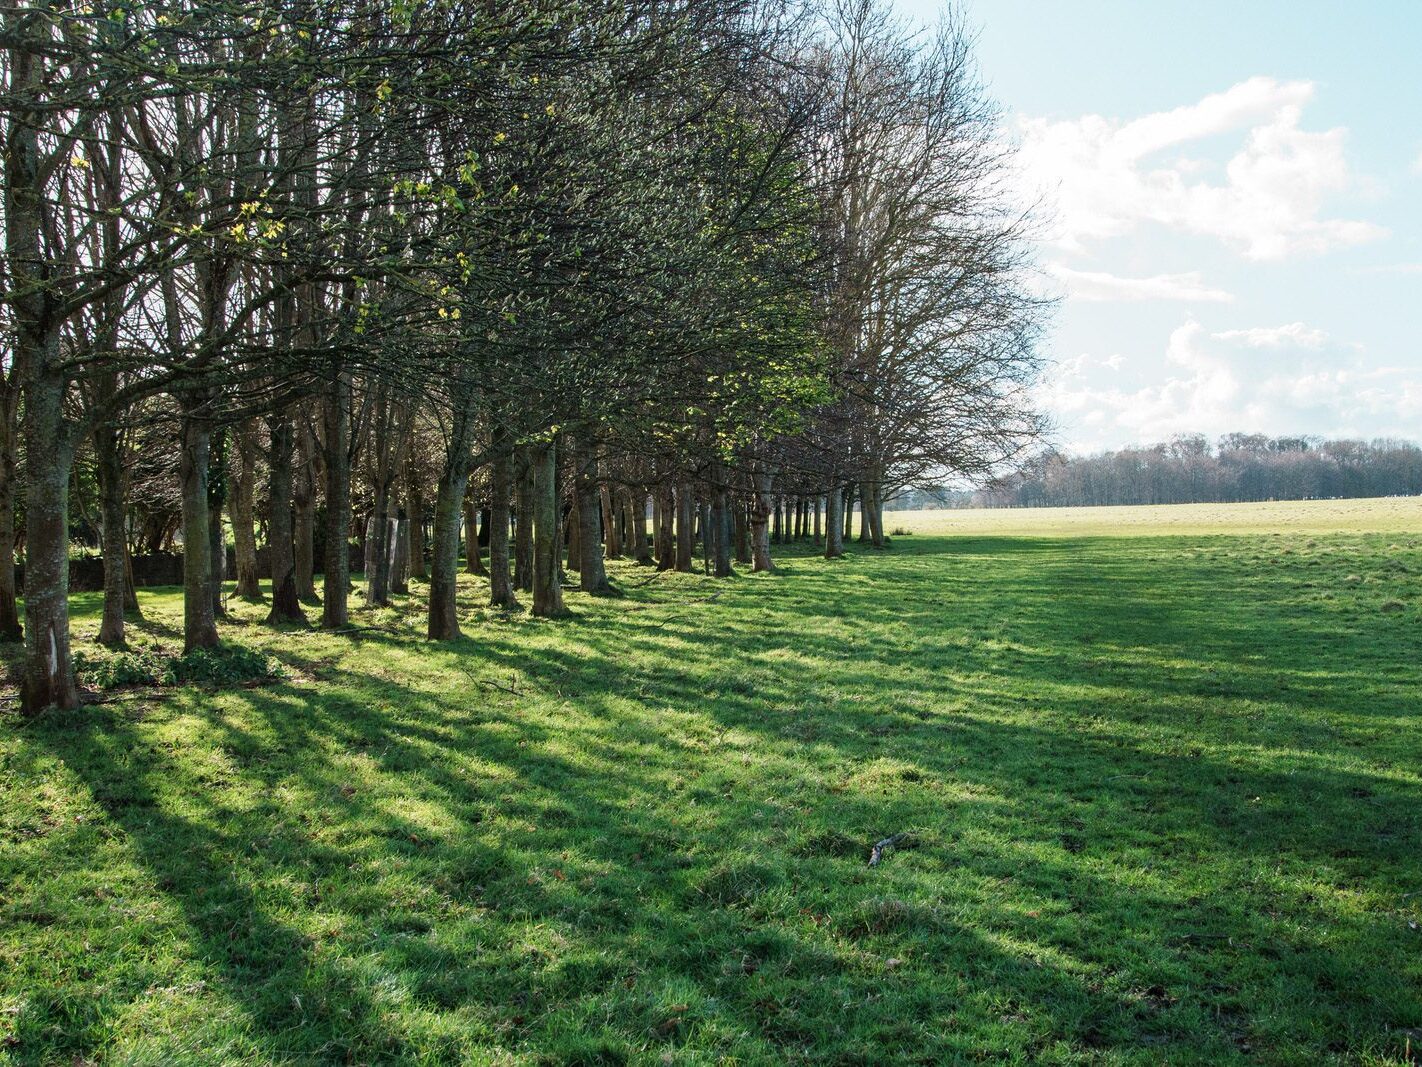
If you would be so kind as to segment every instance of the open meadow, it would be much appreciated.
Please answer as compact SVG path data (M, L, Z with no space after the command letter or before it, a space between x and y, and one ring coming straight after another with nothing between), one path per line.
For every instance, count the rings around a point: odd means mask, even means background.
M225 638L275 658L282 674L265 685L108 689L98 704L24 719L9 710L0 733L0 1063L776 1063L1406 1064L1422 1048L1422 502L1415 499L1173 508L886 514L893 547L828 563L805 548L781 548L778 573L711 579L609 563L621 599L566 594L573 618L553 621L487 610L484 580L460 576L462 640L436 646L423 639L422 586L339 634L259 626L266 607L233 601ZM179 593L141 591L146 622L129 630L139 656L181 647ZM99 677L110 654L95 646L99 593L74 597L81 684ZM906 834L870 867L872 844Z

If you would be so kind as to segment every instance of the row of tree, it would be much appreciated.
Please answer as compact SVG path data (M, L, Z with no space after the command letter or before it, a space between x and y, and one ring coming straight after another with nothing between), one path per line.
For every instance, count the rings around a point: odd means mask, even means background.
M1182 436L1165 443L1076 457L1051 451L1025 465L1021 471L989 488L961 495L956 502L979 506L1050 506L1158 504L1422 495L1422 447L1410 441L1380 439L1369 442L1298 437L1274 438L1257 434L1231 433L1212 444L1201 435Z
M1040 428L1027 401L1042 310L1025 278L1023 218L1004 191L1008 159L958 21L921 36L902 29L876 0L832 0L825 9L747 2L452 4L438 0L223 0L217 3L74 1L8 5L0 17L4 133L3 382L0 388L0 633L25 639L24 708L78 703L71 662L67 580L72 524L97 531L105 564L103 641L119 645L136 602L124 562L138 541L183 545L185 647L218 644L228 524L236 546L238 593L256 596L257 542L270 562L272 624L300 622L318 599L322 627L349 625L351 536L366 534L366 604L380 605L407 574L428 573L430 638L459 634L455 595L462 529L480 512L492 603L511 607L521 586L539 615L561 615L563 554L586 592L610 592L602 559L623 553L686 569L698 536L715 575L730 574L733 556L769 568L771 533L822 527L825 555L840 554L848 504L858 500L866 539L883 545L882 504L898 487L944 472L991 475L1023 453ZM24 557L24 626L16 615L15 550Z

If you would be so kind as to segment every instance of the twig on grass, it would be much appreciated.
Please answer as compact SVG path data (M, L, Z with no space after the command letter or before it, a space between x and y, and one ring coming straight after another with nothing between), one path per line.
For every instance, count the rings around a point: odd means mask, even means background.
M885 850L898 844L909 836L907 832L901 832L877 841L872 847L869 860L869 867L877 866L881 861Z

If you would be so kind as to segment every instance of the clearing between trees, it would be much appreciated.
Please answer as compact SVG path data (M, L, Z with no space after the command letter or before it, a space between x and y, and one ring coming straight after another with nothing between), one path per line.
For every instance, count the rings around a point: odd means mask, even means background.
M1103 536L1091 514L1051 513L1082 530L1041 529L1022 512L886 515L886 527L985 523L967 536L915 532L838 562L786 548L778 571L723 580L609 562L624 598L566 594L572 618L553 621L490 609L484 579L460 575L460 640L426 642L423 582L340 633L265 628L266 605L233 602L232 643L279 663L281 676L261 684L109 688L97 705L21 718L10 693L0 750L0 1062L364 1063L695 1062L1404 1063L1422 1043L1422 824L1417 736L1422 538L1396 502L1344 502L1352 532L1320 532L1317 504L1231 506L1234 523L1181 528L1154 510L1124 536ZM145 621L130 628L129 668L158 663L182 646L182 592L141 590ZM102 594L74 597L81 686L116 667L95 644ZM870 867L872 845L905 834Z

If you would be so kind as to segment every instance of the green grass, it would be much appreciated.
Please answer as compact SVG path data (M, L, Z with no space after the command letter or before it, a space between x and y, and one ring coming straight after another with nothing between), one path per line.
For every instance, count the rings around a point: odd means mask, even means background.
M348 635L267 631L251 604L227 637L277 656L286 677L250 688L113 691L110 702L26 724L10 713L0 725L0 1063L871 1063L894 1062L1401 1064L1422 1042L1421 536L1293 533L1254 536L910 536L837 564L787 555L782 573L728 580L613 568L630 595L610 602L569 594L576 618L553 623L486 612L470 579L465 641L441 648L419 638L418 600L360 619L387 628ZM150 622L138 640L155 655L178 644L178 596L167 590L142 597ZM912 834L873 869L865 861L876 838ZM97 630L96 599L79 596L77 630Z

